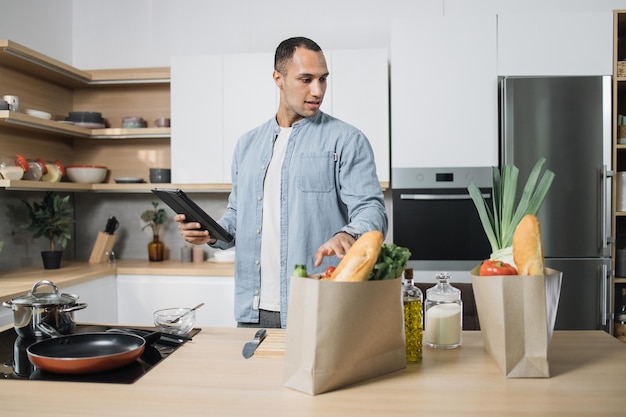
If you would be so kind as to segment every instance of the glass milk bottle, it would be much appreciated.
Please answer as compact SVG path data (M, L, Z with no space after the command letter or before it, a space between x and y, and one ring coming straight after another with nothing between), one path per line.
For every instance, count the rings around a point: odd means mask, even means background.
M449 284L450 276L447 272L443 272L436 275L437 285L426 290L425 315L425 323L424 340L427 345L433 348L444 349L451 349L459 347L461 343L462 319L462 303L460 290L454 287Z
M406 358L407 363L417 363L422 361L422 347L423 327L422 306L423 296L421 291L413 282L413 268L408 268L404 270L404 276L402 286L402 290L404 314Z

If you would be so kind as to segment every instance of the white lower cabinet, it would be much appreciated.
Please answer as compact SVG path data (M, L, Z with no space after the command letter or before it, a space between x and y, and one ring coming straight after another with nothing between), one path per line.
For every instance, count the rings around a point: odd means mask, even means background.
M204 276L158 276L136 275L117 275L117 283L118 323L130 325L153 325L153 312L159 309L171 307L192 307L202 302L206 304L196 312L196 327L237 327L234 318L234 277Z
M60 288L60 292L72 294L79 296L77 303L86 303L89 305L84 309L74 312L74 318L77 322L84 323L101 323L114 324L118 322L117 294L116 275L112 275L68 287Z

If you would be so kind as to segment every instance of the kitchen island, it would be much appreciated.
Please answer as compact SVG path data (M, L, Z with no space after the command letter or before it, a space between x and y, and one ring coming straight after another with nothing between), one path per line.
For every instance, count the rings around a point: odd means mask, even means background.
M623 398L624 380L626 373L626 346L603 331L556 331L552 341L549 355L552 378L507 379L484 349L480 331L463 332L462 348L447 351L424 348L423 363L408 365L406 369L355 385L316 396L311 396L282 386L283 360L280 354L275 357L254 356L247 360L241 356L242 345L254 335L254 329L205 328L196 336L132 385L10 380L0 381L1 414L13 416L43 413L48 417L97 416L272 416L461 416L465 417L480 416L626 416L626 405Z

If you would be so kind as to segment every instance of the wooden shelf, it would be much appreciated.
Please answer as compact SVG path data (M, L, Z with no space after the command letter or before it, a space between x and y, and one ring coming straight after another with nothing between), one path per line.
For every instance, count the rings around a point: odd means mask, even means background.
M75 88L79 87L92 86L121 85L131 83L170 84L170 68L143 68L87 71L79 70L62 62L33 50L10 40L0 40L0 65L19 70L46 80L52 81L66 87Z
M159 183L143 183L129 184L107 183L101 183L99 184L91 184L91 191L98 192L130 192L134 193L143 192L149 192L154 188L178 188L182 189L186 192L191 193L197 192L226 193L230 192L232 188L230 184L181 184Z
M227 193L231 191L231 184L176 184L162 183L158 184L152 183L135 183L131 184L109 183L86 184L67 182L52 182L0 179L0 188L4 188L8 190L51 191L57 191L78 192L82 191L91 192L130 193L147 193L154 188L179 188L189 193L209 192L212 193Z
M67 182L59 182L55 183L51 182L36 181L0 179L0 187L10 190L19 190L42 191L52 190L53 191L88 191L92 188L92 184L83 184Z
M200 193L204 192L215 193L229 193L232 189L232 184L182 184L160 183L133 183L129 184L113 183L84 184L67 182L55 182L57 183L38 181L12 180L0 179L0 187L9 190L52 191L67 191L71 192L80 191L119 193L145 193L149 192L154 188L179 188L189 193ZM389 188L389 183L381 183L381 188L383 191Z
M135 139L146 138L170 138L171 134L171 128L138 128L130 129L114 128L90 129L57 121L38 118L24 113L2 110L0 113L0 123L12 128L29 130L34 131L45 131L66 136L87 138L94 139L127 139L131 138Z

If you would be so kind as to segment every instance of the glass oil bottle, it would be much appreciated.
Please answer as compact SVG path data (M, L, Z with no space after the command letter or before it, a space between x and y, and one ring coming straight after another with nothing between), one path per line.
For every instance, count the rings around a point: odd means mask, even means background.
M406 268L404 272L402 291L404 314L406 358L407 363L418 363L422 361L423 314L422 311L423 299L423 295L421 291L413 282L413 268Z

